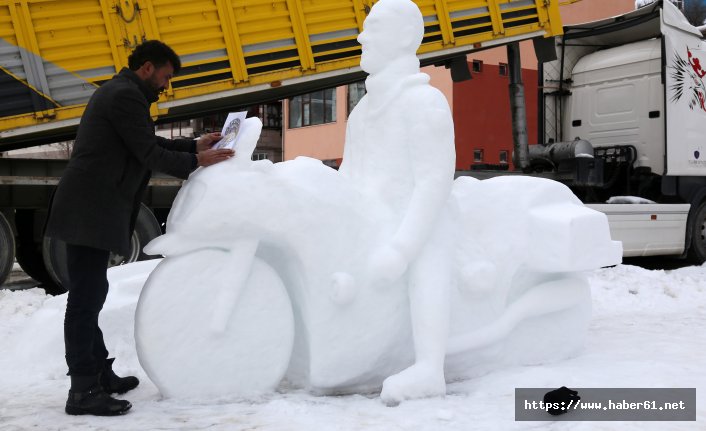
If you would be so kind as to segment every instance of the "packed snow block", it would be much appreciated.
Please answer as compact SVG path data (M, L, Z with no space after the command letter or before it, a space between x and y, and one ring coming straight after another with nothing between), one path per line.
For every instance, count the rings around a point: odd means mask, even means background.
M587 270L618 264L622 258L622 243L610 240L610 234L606 215L581 205L569 202L540 206L530 210L530 241L538 246L531 255L529 262L530 267L538 271L555 272L563 272Z
M423 18L416 4L408 0L378 0L358 40L364 47L360 66L371 75L366 82L369 91L349 116L343 162L338 172L306 157L276 164L249 160L262 126L257 118L243 121L233 159L194 172L178 194L167 222L167 233L149 244L146 253L166 255L145 285L136 311L136 338L140 361L148 374L166 396L236 396L275 389L282 380L315 393L332 394L380 390L384 403L445 394L445 378L464 378L499 366L560 360L576 352L582 345L590 315L590 288L581 270L619 262L618 248L609 239L606 219L585 209L567 187L553 181L522 177L501 177L484 181L454 177L453 119L446 98L429 84L429 76L420 72L416 51L423 38Z
M291 305L281 281L269 267L256 259L252 262L242 290L230 277L223 275L223 269L229 263L227 254L212 248L165 259L150 276L142 293L136 312L136 327L135 340L139 359L145 371L165 397L190 398L209 398L236 395L250 395L270 391L277 386L286 371L291 352L294 327ZM216 276L205 276L208 272Z
M581 350L590 319L591 302L589 285L581 271L619 263L621 259L620 243L610 240L606 216L586 208L563 184L545 179L517 176L504 176L481 181L470 177L461 177L456 180L448 208L458 232L456 250L458 290L452 290L451 333L448 344L446 365L447 377L467 377L508 365L545 363L573 356Z
M166 397L211 397L245 395L274 390L284 376L292 384L320 393L367 391L378 388L384 378L412 360L408 306L403 281L380 290L361 283L363 266L389 223L388 217L347 184L336 171L315 160L304 157L274 165L268 161L241 163L234 159L193 173L180 192L167 222L167 234L148 244L147 251L167 256L146 282L137 311L136 326L137 349L144 369ZM335 274L342 271L352 275L337 286Z
M167 234L149 244L147 251L167 256L150 277L143 290L137 310L136 337L140 363L165 396L177 397L243 395L274 390L282 380L320 394L367 392L379 388L385 378L413 364L414 356L407 284L409 275L384 288L367 285L363 277L370 254L389 234L392 217L333 170L314 159L300 158L284 163L228 161L194 173L180 192L168 221ZM555 361L575 354L581 347L590 316L590 291L584 277L576 271L620 261L607 234L607 221L584 208L564 186L548 180L517 177L480 181L470 178L458 178L441 220L453 231L454 258L446 373L449 378L468 377L506 365ZM588 262L581 262L579 251L584 252Z
M481 181L466 177L458 178L454 187L453 198L459 221L459 228L465 238L461 248L482 249L485 256L491 255L496 264L502 262L513 267L520 263L532 270L552 273L587 270L620 263L622 256L622 246L620 242L611 240L607 217L603 214L587 207L563 184L547 179L517 176L503 176ZM460 253L472 253L468 249Z

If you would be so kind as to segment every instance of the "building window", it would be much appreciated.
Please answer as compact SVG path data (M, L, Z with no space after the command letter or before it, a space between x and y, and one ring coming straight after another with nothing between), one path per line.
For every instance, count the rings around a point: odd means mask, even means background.
M190 121L178 121L180 122L162 123L161 123L156 126L157 130L173 130L171 131L186 129L191 127L191 125Z
M474 149L474 162L483 162L483 160L484 150L480 149L476 149L475 151Z
M363 97L366 93L364 81L360 81L347 86L348 100L348 116L350 114L358 103Z
M261 160L265 160L269 158L268 155L268 153L253 153L251 158L252 158L253 161Z
M502 164L507 164L508 162L508 151L506 150L501 150L499 154L499 162Z
M257 115L263 123L263 127L266 128L281 129L281 104L277 103L278 104L263 104L257 106Z
M339 169L340 161L342 159L324 159L326 160L322 160L322 162L324 165L337 170Z
M289 128L294 128L336 122L336 89L334 88L314 92L289 99Z
M161 136L171 138L169 139L180 138L188 138L194 136L194 131L192 127L191 121L182 121L170 123L163 123L156 125L156 131L169 132L167 133L162 133Z
M508 65L505 63L499 63L499 74L502 76L508 76Z
M483 61L479 60L473 60L472 63L472 71L475 73L481 73L483 68Z

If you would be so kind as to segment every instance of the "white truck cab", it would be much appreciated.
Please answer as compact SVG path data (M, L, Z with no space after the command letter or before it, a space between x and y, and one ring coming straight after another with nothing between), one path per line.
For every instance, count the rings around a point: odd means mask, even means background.
M624 15L594 22L564 27L565 35L556 38L558 60L539 66L543 82L540 95L544 103L543 122L540 138L545 144L529 153L543 157L551 152L552 145L564 149L569 142L582 143L581 158L577 153L564 160L551 160L560 178L589 206L607 214L613 239L623 241L624 256L671 255L688 256L698 263L706 262L706 45L699 30L691 25L677 8L669 2L659 1ZM586 141L593 149L593 154L586 156Z

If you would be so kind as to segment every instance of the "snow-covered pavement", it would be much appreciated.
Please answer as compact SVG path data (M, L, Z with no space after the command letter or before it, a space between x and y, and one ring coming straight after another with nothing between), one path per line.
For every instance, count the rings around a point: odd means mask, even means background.
M587 344L581 356L557 363L507 369L469 380L451 383L446 398L410 401L393 408L383 405L376 394L329 397L316 396L300 390L281 388L280 392L257 398L213 401L163 399L140 367L134 348L133 329L134 309L141 285L137 279L130 279L130 266L111 272L111 282L122 280L111 292L101 322L111 354L117 356L116 369L119 374L136 373L142 383L137 389L125 395L134 405L127 416L117 418L71 417L63 412L69 382L64 373L62 327L65 296L49 297L40 288L13 292L0 289L0 431L39 429L44 430L157 430L489 430L691 430L706 429L706 408L702 393L706 384L706 267L687 267L671 271L651 270L625 265L591 272L594 313ZM695 387L697 392L697 422L514 422L514 388L519 387L560 387Z

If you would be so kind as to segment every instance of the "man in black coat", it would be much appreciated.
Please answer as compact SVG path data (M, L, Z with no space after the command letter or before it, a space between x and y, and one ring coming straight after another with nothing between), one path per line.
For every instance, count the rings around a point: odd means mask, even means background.
M129 68L125 68L94 92L82 116L71 158L55 193L45 235L67 242L69 290L64 326L66 358L72 384L65 410L70 414L117 415L125 413L132 406L129 402L112 398L110 393L123 393L136 387L139 383L136 377L117 377L114 371L97 322L108 292L107 270L110 251L127 256L141 200L153 170L186 179L197 166L207 166L233 157L233 150L209 148L221 137L218 133L206 134L198 140L169 140L156 136L149 109L181 66L179 58L167 44L155 40L145 42L136 48L128 60Z

